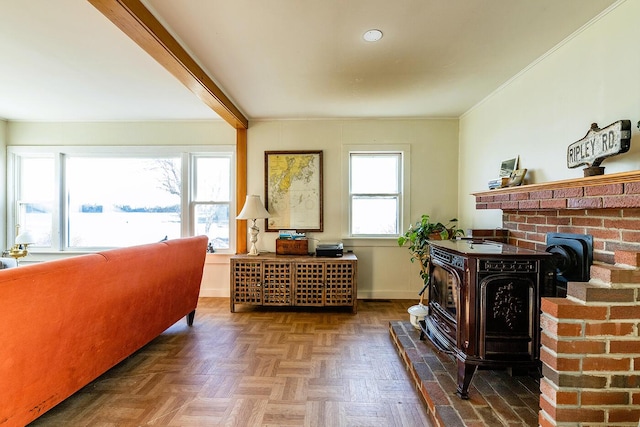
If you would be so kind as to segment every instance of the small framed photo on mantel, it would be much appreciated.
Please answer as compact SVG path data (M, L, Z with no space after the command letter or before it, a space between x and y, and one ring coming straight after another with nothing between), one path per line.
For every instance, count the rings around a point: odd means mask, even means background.
M499 174L498 178L490 180L488 184L489 189L503 188L509 186L513 172L517 170L519 157L517 155L516 157L502 161L500 168Z
M517 169L518 165L518 156L515 157L515 158L504 160L501 165L499 177L510 177L513 172Z
M526 168L522 169L517 169L512 172L509 178L509 180L507 184L507 187L513 187L522 185L527 172Z

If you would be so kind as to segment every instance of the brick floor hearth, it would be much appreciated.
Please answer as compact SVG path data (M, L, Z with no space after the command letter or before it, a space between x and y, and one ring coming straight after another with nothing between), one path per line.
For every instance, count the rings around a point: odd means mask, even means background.
M433 422L437 427L489 427L506 426L511 427L538 426L539 396L539 380L530 376L510 376L507 370L490 370L478 369L473 378L469 391L470 400L462 400L455 394L456 386L456 366L452 357L437 350L428 340L419 341L419 333L409 321L397 321L389 323L390 334L398 351L426 404Z

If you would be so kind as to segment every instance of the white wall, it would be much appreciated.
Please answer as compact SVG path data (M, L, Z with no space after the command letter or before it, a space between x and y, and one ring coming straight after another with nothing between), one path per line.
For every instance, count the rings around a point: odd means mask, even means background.
M459 207L461 223L476 228L488 228L501 226L501 210L475 211L475 198L470 193L487 190L487 181L497 176L501 161L516 155L520 155L520 167L528 169L527 182L536 183L583 177L582 167L569 170L566 165L566 152L568 145L584 137L593 122L602 128L621 119L631 119L633 132L630 152L604 160L605 174L640 169L640 139L636 125L640 116L640 1L628 0L619 2L504 86L460 118Z
M225 122L221 121L177 121L153 122L8 122L7 145L106 145L110 146L131 145L236 145L235 130Z
M342 146L356 144L409 144L411 148L411 220L415 222L423 213L431 214L434 219L445 221L455 216L457 211L457 143L458 123L456 119L444 120L320 120L260 121L251 123L248 132L248 194L261 194L264 202L264 151L277 150L323 150L324 174L324 233L313 233L308 236L324 241L344 241L346 249L352 249L358 258L358 298L372 298L376 299L399 298L415 299L421 288L417 265L411 264L408 249L398 247L396 240L345 240L346 232L342 218L342 198L346 177L342 175ZM259 234L258 249L274 252L276 233L264 233Z
M445 221L457 214L457 153L458 119L439 120L328 120L264 121L252 122L248 131L248 194L261 194L264 202L264 151L277 150L323 150L324 172L324 232L310 236L320 240L342 240L345 230L342 223L342 193L345 178L342 174L342 146L353 144L409 144L411 148L411 218L414 222L425 212L435 219ZM196 122L47 123L9 122L7 126L7 140L9 145L169 145L235 144L235 130L223 122ZM358 298L401 298L418 299L417 292L421 289L417 265L411 264L408 249L398 247L395 240L385 241L345 241L359 258ZM206 296L229 296L229 257L221 254L207 255L201 295ZM275 233L260 233L258 245L260 250L275 252Z

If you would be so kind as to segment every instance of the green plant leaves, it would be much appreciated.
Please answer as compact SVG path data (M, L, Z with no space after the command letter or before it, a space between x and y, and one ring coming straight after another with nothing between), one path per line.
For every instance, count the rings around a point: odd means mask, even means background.
M419 261L421 265L420 275L425 285L429 282L429 270L428 266L429 260L429 241L434 239L443 240L449 239L459 235L463 235L463 231L457 228L457 218L451 219L446 225L440 222L431 222L429 215L423 214L420 219L415 224L411 224L405 233L398 238L398 246L405 246L408 242L408 248L411 253L411 262Z

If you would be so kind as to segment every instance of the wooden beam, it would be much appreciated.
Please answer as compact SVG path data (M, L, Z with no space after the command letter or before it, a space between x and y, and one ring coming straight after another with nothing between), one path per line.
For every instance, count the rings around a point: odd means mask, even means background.
M223 119L236 129L248 129L248 120L228 98L196 62L182 47L177 41L139 0L87 0L165 68L200 98L207 105L211 108Z
M247 129L236 129L236 213L239 213L243 207L247 193ZM247 253L247 221L243 220L236 220L236 253Z

